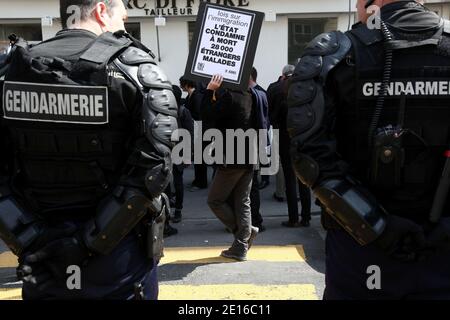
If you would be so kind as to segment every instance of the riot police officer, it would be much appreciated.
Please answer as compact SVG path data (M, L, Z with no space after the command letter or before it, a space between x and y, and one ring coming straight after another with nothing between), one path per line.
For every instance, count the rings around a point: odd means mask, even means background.
M449 244L450 234L448 189L435 198L445 160L444 153L450 144L450 85L450 31L449 24L417 1L376 0L357 0L357 9L360 20L348 33L332 32L320 35L308 45L292 79L288 96L289 109L288 124L291 137L293 161L297 176L313 190L322 208L322 223L328 231L326 242L326 282L325 299L347 299L450 298L450 259ZM437 203L440 219L430 219L430 213Z
M68 24L55 37L31 48L24 42L18 42L5 78L2 102L2 135L0 201L0 237L19 258L18 276L23 280L23 299L81 298L86 299L156 299L158 294L156 267L162 253L162 236L168 203L163 193L171 178L171 135L176 126L177 107L171 84L156 63L150 50L124 31L127 14L123 1L75 0L60 0L62 22Z

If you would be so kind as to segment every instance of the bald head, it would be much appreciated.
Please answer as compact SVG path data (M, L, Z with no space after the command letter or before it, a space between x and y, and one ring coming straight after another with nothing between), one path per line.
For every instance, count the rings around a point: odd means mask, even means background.
M405 1L403 0L357 0L356 7L358 15L358 19L363 23L366 23L368 18L372 14L370 10L368 10L368 5L373 6L379 7L380 8L386 5L391 3L401 1ZM416 0L417 3L423 4L425 0Z
M86 29L99 35L100 34L107 31L112 32L125 29L124 22L127 18L127 12L123 0L60 0L60 10L62 23L64 28L69 28Z

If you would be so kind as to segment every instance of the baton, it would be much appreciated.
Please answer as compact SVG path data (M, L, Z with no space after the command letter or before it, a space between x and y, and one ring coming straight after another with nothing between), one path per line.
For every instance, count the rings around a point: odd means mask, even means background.
M437 223L440 219L444 209L445 204L447 200L450 187L450 149L445 152L446 160L443 171L434 199L432 209L430 215L430 221L433 223Z

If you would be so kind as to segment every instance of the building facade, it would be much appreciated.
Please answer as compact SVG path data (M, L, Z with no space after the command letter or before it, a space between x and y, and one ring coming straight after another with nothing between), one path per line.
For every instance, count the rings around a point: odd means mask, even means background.
M278 78L284 65L288 63L295 63L309 41L316 35L326 31L337 30L346 31L355 19L355 0L210 0L209 2L264 12L265 16L254 65L259 71L259 83L265 87ZM194 28L199 4L203 0L125 0L129 10L129 20L127 24L127 30L140 40L154 52L173 83L178 83L178 79L184 72ZM7 36L12 33L19 35L32 42L38 42L54 36L61 27L59 16L59 0L0 0L0 50L8 45ZM450 1L429 0L425 2L428 7L446 18L450 18Z

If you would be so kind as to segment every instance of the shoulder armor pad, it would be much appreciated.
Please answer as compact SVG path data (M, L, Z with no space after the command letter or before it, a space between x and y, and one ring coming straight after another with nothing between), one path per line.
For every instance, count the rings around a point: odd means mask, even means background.
M315 98L317 91L317 87L315 83L312 79L308 79L310 80L296 82L291 85L288 96L288 105L302 105L311 102Z
M304 55L296 67L290 86L287 99L288 108L288 131L292 138L298 137L299 141L303 140L315 133L321 127L325 112L325 105L323 88L330 71L340 63L348 54L352 46L351 39L341 32L337 32L325 33L318 36L308 45Z
M323 64L323 60L322 56L305 56L297 66L294 73L296 78L296 79L301 80L312 79L320 75L322 68Z
M361 24L356 27L348 32L348 34L353 36L356 38L365 45L369 46L383 41L383 36L380 30L376 29L369 29L366 24Z
M137 86L139 90L152 89L167 89L171 90L172 86L169 80L160 67L152 63L148 63L138 64L132 65L124 63L120 57L114 60L114 64Z
M130 47L124 51L119 57L120 61L128 65L136 65L146 63L155 63L154 59L147 53L144 51L138 48L134 47Z
M168 79L168 78L163 72L160 67L149 63L139 65L138 78L141 84L145 87L153 88L168 89L172 89L172 85Z
M340 32L336 31L334 32L324 33L319 35L312 40L307 46L304 52L304 56L312 55L313 56L325 56L333 54L339 50L340 45L339 36L344 34Z
M296 67L294 74L293 82L313 79L320 76L322 83L324 83L329 72L332 69L341 61L342 61L350 50L352 45L351 41L344 33L337 31L335 32L325 33L318 36L314 39L311 42L307 47L304 55Z
M154 111L170 116L177 117L178 113L177 103L176 99L174 95L170 90L165 89L163 90L150 90L150 91L147 97L149 104Z

